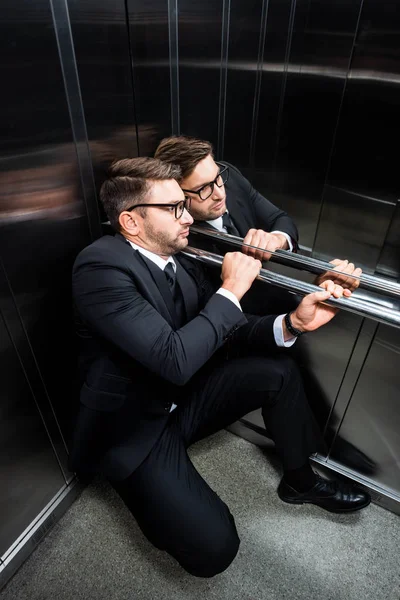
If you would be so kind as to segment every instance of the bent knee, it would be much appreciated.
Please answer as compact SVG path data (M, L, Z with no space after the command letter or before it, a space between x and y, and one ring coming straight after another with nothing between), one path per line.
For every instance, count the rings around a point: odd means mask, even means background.
M185 570L196 577L210 578L226 570L230 565L234 559L239 549L240 541L235 528L231 528L228 535L210 538L206 548L204 545L196 551L197 557L190 565L181 563Z

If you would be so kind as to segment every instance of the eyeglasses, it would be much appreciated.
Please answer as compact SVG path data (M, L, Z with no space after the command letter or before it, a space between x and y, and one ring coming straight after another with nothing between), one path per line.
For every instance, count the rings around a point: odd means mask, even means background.
M185 197L185 199L174 203L165 204L159 203L154 203L138 204L126 209L128 212L134 209L141 207L152 207L163 208L168 209L168 212L174 213L176 219L181 219L185 209L190 212L191 199L189 197Z
M216 178L212 181L205 184L197 191L191 190L182 189L182 191L186 193L197 194L201 200L205 200L209 198L213 193L215 184L217 187L221 187L228 181L229 175L229 167L219 163L215 163L221 168Z

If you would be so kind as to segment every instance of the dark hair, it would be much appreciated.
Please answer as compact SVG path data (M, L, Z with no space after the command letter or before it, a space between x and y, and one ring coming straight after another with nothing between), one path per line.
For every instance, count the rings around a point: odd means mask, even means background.
M100 191L100 199L111 225L116 231L120 231L119 217L122 212L130 207L143 201L149 192L154 181L173 179L179 180L181 172L178 166L168 164L156 159L148 157L141 157L130 159L122 159L112 163L108 170L107 178L102 185ZM140 208L139 211L145 211L145 208Z
M170 164L175 164L179 166L181 170L181 180L191 175L199 162L210 155L214 159L213 147L210 142L187 136L171 136L162 140L158 146L155 153L155 158L159 159Z

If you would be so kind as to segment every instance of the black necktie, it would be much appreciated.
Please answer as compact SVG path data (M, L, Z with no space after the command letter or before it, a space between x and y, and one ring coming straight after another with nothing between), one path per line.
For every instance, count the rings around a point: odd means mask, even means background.
M239 236L239 232L236 228L231 219L228 213L226 211L222 217L223 225L226 229L228 233L232 235Z
M164 270L164 273L166 277L172 295L175 301L176 291L176 275L175 271L171 262L168 262Z
M182 293L178 282L177 281L177 277L172 263L168 262L164 270L164 273L168 283L172 296L174 300L175 309L178 321L178 326L181 327L186 321L186 312Z

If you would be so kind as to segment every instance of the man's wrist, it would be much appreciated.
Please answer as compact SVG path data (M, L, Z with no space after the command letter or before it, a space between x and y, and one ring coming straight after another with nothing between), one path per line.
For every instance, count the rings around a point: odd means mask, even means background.
M274 233L271 235L273 235L278 238L279 244L279 249L288 249L289 247L288 241L286 237L283 235L279 233Z
M237 282L228 280L226 280L222 282L221 288L226 290L230 292L235 295L239 302L242 298L245 292L243 290L243 286Z
M306 330L301 320L297 316L296 312L293 311L285 315L284 321L286 328L292 336L296 336L297 337L301 335L306 332Z

